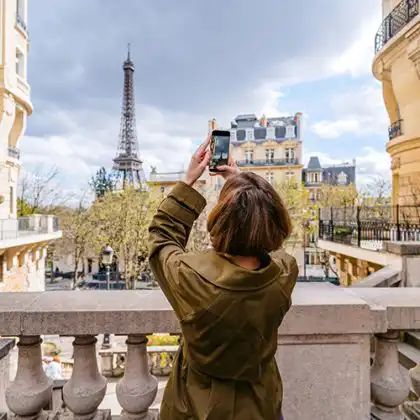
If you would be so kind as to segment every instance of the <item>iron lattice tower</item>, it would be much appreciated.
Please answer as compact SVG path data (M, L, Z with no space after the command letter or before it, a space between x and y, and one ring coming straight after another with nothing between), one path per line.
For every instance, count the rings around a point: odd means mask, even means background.
M127 58L123 65L124 77L123 97L121 123L117 155L114 160L113 168L116 173L117 185L117 189L124 189L128 186L131 186L138 190L142 190L146 189L146 181L142 165L142 161L139 156L135 111L134 80L134 74L135 68L130 56L130 46L128 46L128 53Z

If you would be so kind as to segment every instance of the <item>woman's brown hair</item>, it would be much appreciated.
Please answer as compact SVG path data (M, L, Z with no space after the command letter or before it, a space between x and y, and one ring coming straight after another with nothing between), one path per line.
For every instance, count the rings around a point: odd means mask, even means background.
M239 256L259 256L279 249L292 231L292 223L288 212L281 198L269 182L252 172L245 172L228 179L223 187L217 204L208 217L208 230L211 237L213 248L218 252Z

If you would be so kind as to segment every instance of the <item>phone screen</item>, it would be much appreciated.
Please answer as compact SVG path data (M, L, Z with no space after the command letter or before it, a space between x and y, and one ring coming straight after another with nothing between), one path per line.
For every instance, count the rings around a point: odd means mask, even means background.
M217 171L217 166L226 165L228 164L229 152L230 139L230 135L227 131L227 134L220 134L216 133L212 135L211 144L211 157L209 167L210 171Z

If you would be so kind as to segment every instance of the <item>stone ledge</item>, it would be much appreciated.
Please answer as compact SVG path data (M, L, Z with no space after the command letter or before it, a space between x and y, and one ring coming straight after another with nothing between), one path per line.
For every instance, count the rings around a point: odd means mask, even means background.
M413 256L415 255L420 257L420 242L385 242L385 251L394 254L402 256Z
M388 330L420 330L420 288L360 288L358 289L352 289L353 293L371 305L372 312L379 308L385 311L385 317Z
M166 299L161 291L105 291L55 292L25 293L0 293L0 334L11 336L28 335L97 335L106 331L122 335L131 334L168 333L180 333L179 322ZM372 318L369 304L347 290L327 283L298 283L292 297L293 305L279 331L280 335L344 334L373 333L376 323Z
M352 288L381 287L392 287L398 284L401 280L401 271L390 266L388 267L384 267L378 271L371 274L366 278L361 280L360 283L357 283L350 286L351 290Z

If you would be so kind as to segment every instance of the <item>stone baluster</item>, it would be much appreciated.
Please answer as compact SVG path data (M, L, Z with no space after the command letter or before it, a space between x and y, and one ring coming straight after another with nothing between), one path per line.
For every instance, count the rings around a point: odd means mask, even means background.
M88 420L94 418L98 411L98 407L106 394L107 380L99 373L95 345L97 341L94 336L76 336L73 343L74 353L74 365L72 375L70 379L63 388L63 398L66 405L73 413L75 419Z
M420 401L412 401L408 401L403 404L402 408L403 416L404 414L404 419L409 420L420 420ZM411 385L412 389L416 395L420 400L420 362L416 367L412 368L409 372L411 381Z
M399 332L395 331L390 331L384 334L380 334L376 335L375 358L371 371L371 387L372 409L372 419L383 420L396 420L401 418L399 407L407 398L409 394L409 384L408 377L403 373L399 364L397 343L399 342Z
M156 377L152 376L149 369L147 350L147 337L144 335L129 335L127 341L127 357L124 376L117 385L116 390L117 398L123 409L122 415L123 419L147 419L147 420L155 418L154 414L149 411L149 409L156 397L158 384Z
M42 341L39 336L22 336L19 340L18 347L19 348L17 373L15 379L6 391L6 402L10 410L17 415L18 418L24 418L28 420L38 418L43 410L52 398L52 389L53 381L46 376L42 366L41 345Z

